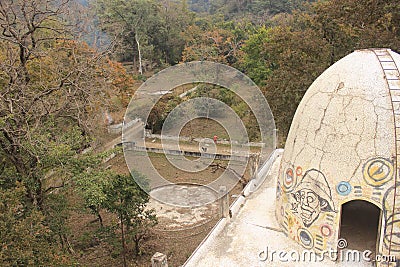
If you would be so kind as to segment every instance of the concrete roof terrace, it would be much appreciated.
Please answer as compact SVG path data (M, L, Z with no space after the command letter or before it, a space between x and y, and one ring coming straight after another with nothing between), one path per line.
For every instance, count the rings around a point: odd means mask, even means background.
M330 259L336 257L336 254L331 254L327 251L323 260L319 257L315 255L310 256L310 252L305 249L299 244L285 236L279 228L275 215L275 207L277 180L281 157L283 150L276 150L275 157L272 165L264 175L258 189L253 192L246 197L240 197L236 202L231 205L232 218L222 218L206 238L194 252L184 265L185 267L212 266L249 266L253 267L272 266L339 266L373 266L374 263L363 260L363 255L359 254L360 260L353 256L350 250L345 249L339 252L338 260L334 261Z

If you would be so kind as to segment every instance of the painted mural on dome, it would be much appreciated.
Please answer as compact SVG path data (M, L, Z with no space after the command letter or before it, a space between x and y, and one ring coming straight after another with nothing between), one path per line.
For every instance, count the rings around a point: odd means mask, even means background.
M345 215L344 206L351 201L369 202L380 209L375 218L379 223L376 230L376 240L370 240L371 245L370 249L379 254L400 256L400 137L399 133L400 125L400 55L388 49L367 49L357 51L338 61L323 73L308 89L295 114L287 140L282 158L277 187L277 206L276 215L283 232L289 237L308 249L321 253L327 249L336 249L340 239L345 232L341 222ZM356 223L346 227L358 227ZM376 266L384 266L378 262Z
M331 190L327 181L323 173L315 169L307 170L302 179L291 194L292 198L291 207L292 212L301 219L305 227L308 227L316 221L322 212L335 212L334 201L333 203L332 197Z

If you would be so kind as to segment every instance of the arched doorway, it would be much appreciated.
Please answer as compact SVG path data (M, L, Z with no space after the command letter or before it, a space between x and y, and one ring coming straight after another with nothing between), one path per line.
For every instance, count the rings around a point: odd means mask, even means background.
M381 215L381 210L375 205L369 202L362 200L355 200L342 204L341 211L340 238L344 238L347 242L348 246L347 248L361 251L368 250L372 251L375 254L380 231L379 231Z

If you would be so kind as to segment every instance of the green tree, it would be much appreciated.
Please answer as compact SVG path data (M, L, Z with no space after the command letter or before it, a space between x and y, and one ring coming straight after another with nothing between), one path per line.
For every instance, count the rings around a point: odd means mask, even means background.
M91 164L93 168L89 168L82 171L82 173L76 176L75 180L77 187L76 186L76 192L83 197L85 207L91 211L97 218L101 227L104 227L103 219L100 213L101 209L104 208L105 203L107 199L106 190L110 183L109 177L113 175L112 171L100 169L95 167L100 164L96 159Z
M1 162L0 175L0 185L2 190L17 190L16 184L23 184L25 196L20 202L27 214L38 214L42 216L48 231L46 238L38 239L44 248L47 241L55 249L60 247L72 251L68 238L68 231L66 224L70 208L66 197L67 187L73 178L87 168L85 156L81 153L93 143L92 135L98 130L103 110L110 107L108 100L111 95L118 95L124 75L116 74L105 54L98 53L83 43L74 40L70 28L63 23L63 16L67 15L69 0L57 1L41 0L37 1L21 0L7 0L0 3L0 155ZM42 223L42 219L34 223Z
M190 10L191 10L197 13L208 13L209 11L210 5L210 1L208 0L190 0L189 3Z
M21 183L17 183L13 189L0 189L0 266L72 266L73 263L67 255L58 250L56 246L48 241L52 240L52 233L47 224L45 217L40 210L32 209L27 209L24 201L26 194L26 189Z
M342 1L334 0L315 3L310 11L312 18L311 26L321 32L323 39L329 43L331 54L331 64L355 49L375 47L387 47L399 52L400 46L400 30L398 26L400 23L400 8L397 1L392 0L386 1L370 0L354 1L346 0Z
M144 176L133 170L132 175L122 175L118 174L111 177L109 187L105 190L106 196L106 201L103 203L107 210L117 215L120 221L120 231L121 235L122 251L124 262L124 266L126 266L126 254L129 243L133 242L134 246L134 252L137 257L140 253L140 247L141 243L147 236L151 228L157 224L157 219L155 214L155 210L146 208L150 196L142 189L141 189L132 176L144 182Z
M162 97L152 109L147 119L147 126L151 129L153 133L161 133L162 128L165 121L168 115L175 107L179 105L182 101L179 97L168 94L166 94L166 95Z
M118 0L114 1L102 0L96 0L95 5L97 15L99 18L105 31L112 36L115 36L120 39L123 46L122 49L127 49L131 52L128 56L133 55L134 64L138 60L138 70L140 74L143 74L143 56L147 56L153 52L153 49L149 41L151 32L155 31L157 34L157 25L159 21L159 16L158 12L159 6L156 1L150 0Z
M268 76L262 89L267 98L275 118L280 137L280 141L283 142L289 130L296 109L304 94L313 81L329 66L329 46L324 40L320 38L319 34L311 29L301 30L296 30L289 26L280 26L271 30L271 40L267 47L267 53L271 56L269 64L273 66L271 74Z
M223 14L227 20L234 20L240 17L246 17L251 18L253 22L265 20L266 18L279 13L291 13L293 10L301 8L304 3L311 2L315 2L312 0L244 0L217 0L213 1L203 0L191 0L189 3L192 10L199 13L218 14Z
M265 81L270 74L273 67L273 62L271 62L266 46L268 46L270 35L269 30L264 26L262 26L253 34L246 40L241 50L243 51L243 55L240 59L239 66L256 84L260 85L264 85Z
M186 44L183 52L182 61L187 62L197 60L207 60L233 65L237 62L241 52L241 48L249 33L253 26L250 22L244 21L237 23L230 21L225 22L222 17L214 17L213 19L207 18L198 19L195 24L189 26L185 33Z
M184 43L182 35L188 25L191 21L191 15L190 15L185 2L177 3L170 1L140 0L96 0L95 4L97 14L105 31L116 39L121 43L122 56L122 60L132 60L136 66L138 61L138 70L141 75L147 66L151 69L154 65L167 64L176 64L180 59Z
M312 3L304 10L288 14L275 16L271 23L271 28L261 28L246 41L242 48L243 55L240 59L240 66L244 72L261 85L273 112L279 131L279 139L283 144L290 127L292 119L297 107L305 92L314 80L327 68L341 58L355 50L373 47L389 47L398 52L400 45L400 31L396 25L399 25L399 6L393 1L376 1L372 0L354 1L344 1L332 0Z
M192 25L194 18L193 14L189 12L186 0L176 3L170 0L162 0L162 6L159 13L161 21L158 34L152 33L152 43L156 51L159 51L154 60L159 61L168 65L173 65L178 63L181 61L182 53L185 45L184 34L188 26Z
M78 163L75 159L81 151L89 145L91 141L89 137L101 117L102 107L108 106L107 99L111 88L107 83L111 77L108 63L102 54L97 53L85 45L69 39L66 28L56 21L66 6L50 5L44 5L49 1L35 1L20 0L2 2L0 9L1 32L0 37L0 87L2 96L0 100L0 150L7 176L3 178L12 184L16 181L23 181L26 187L29 200L36 206L41 207L45 194L49 193L71 176L71 167ZM25 12L30 15L24 17Z

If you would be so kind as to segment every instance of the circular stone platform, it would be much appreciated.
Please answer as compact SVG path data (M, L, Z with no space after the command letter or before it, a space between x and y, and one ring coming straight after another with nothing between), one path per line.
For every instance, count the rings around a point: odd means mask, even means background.
M171 185L163 186L152 190L150 194L152 198L149 204L149 208L155 208L159 220L166 222L167 229L182 230L203 225L208 223L218 216L218 208L217 193L210 188L202 185L190 184L173 184ZM159 202L164 199L165 203ZM176 205L171 205L170 203L174 203Z
M199 207L209 203L215 202L218 198L218 194L214 190L209 187L203 185L191 184L172 184L168 185L155 188L150 192L150 196L155 199L163 203L167 203L172 206L175 205L181 207Z

